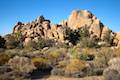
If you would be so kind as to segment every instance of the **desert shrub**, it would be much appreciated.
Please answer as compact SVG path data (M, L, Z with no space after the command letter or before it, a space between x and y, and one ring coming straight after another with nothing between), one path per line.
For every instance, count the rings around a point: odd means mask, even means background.
M24 73L22 74L32 72L35 68L36 70L36 68L30 59L26 57L22 57L16 56L14 57L8 61L8 65L10 65L11 69L16 72L20 73Z
M71 77L69 76L74 77L82 77L86 75L87 75L87 70L86 72L87 68L87 63L84 61L77 59L74 59L70 60L70 63L66 65L65 69L64 67L65 72L65 76L68 76Z
M52 75L67 76L68 77L81 77L85 76L85 73L83 71L86 67L86 63L85 62L78 59L72 59L69 61L70 60L65 61L67 60L61 61L59 62L57 66L55 66L51 72Z
M95 55L95 49L91 48L84 48L84 49L77 46L73 46L75 47L69 48L68 52L70 57L72 58L79 59L87 61L88 60L93 60L95 56L94 53Z
M52 71L51 72L52 75L57 75L71 77L83 77L90 74L89 73L90 68L88 64L86 64L88 63L79 59L71 59L69 60L64 60L59 62L57 66L54 66Z
M97 50L99 51L96 53L95 61L94 59L95 65L101 67L99 66L103 67L108 66L108 62L113 56L113 50L109 48L105 48L105 47Z
M4 53L7 55L11 58L12 58L17 55L21 55L20 54L21 49L6 49Z
M38 41L34 41L28 42L30 43L26 46L25 47L25 48L30 49L42 49L46 47L51 47L55 46L55 41L50 39L46 39L39 37Z
M62 68L66 66L68 63L69 65L69 61L68 60L64 60L57 63L59 64L55 67L60 68Z
M90 61L92 61L93 60L95 56L90 54L81 54L79 55L81 60Z
M66 57L67 49L63 48L53 48L55 49L50 49L47 51L46 51L44 55L46 55L46 56L50 61L52 66L56 65L59 61L61 61Z
M24 49L31 51L38 49L37 43L35 41L31 41L26 45L25 44Z
M97 42L93 39L85 37L81 39L79 43L81 46L82 47L86 48L87 47L92 48L96 47L94 48L98 47Z
M75 71L79 71L83 69L84 68L86 63L85 62L78 59L74 59L70 60L70 63L66 66L65 70L67 71L65 72L69 71L71 73Z
M113 45L113 37L109 34L112 32L107 32L105 36L104 37L104 42L105 42L109 45ZM106 44L106 46L107 46L107 45Z
M17 47L19 42L17 41L13 35L10 35L6 37L8 37L8 38L6 42L6 48L11 49L16 48Z
M52 59L56 59L62 56L66 55L67 49L63 48L59 48L53 51L51 51L48 53L48 57L49 55Z
M79 55L79 59L87 61L91 61L94 60L96 51L96 49L92 48L85 48L83 49L82 49L80 54Z
M79 42L78 42L81 46L82 47L90 47L88 48L98 47L97 42L98 41L94 38L91 38L90 35L88 28L85 26L83 28L79 29L79 33L80 37L79 38Z
M6 48L10 49L17 48L23 48L23 42L22 44L23 39L23 35L22 37L21 33L15 33L13 34L9 34L5 36L6 42L5 44Z
M51 72L52 75L56 75L63 76L65 75L65 70L63 69L67 66L65 65L68 65L69 61L67 60L62 60L64 61L59 61L57 65L53 67L52 71Z
M66 33L65 39L70 41L71 43L75 45L79 39L79 34L78 30L73 30L68 27L65 27L65 35Z
M113 56L116 57L120 57L120 49L115 49L113 52Z
M65 36L66 40L70 40L68 41L70 42L74 45L75 45L79 43L81 46L82 47L91 47L89 48L94 47L98 47L97 44L97 40L92 38L90 38L90 36L89 32L88 27L85 26L79 29L73 30L67 27L65 28L66 38Z
M0 65L3 65L7 63L10 58L7 54L3 53L0 53Z
M42 38L41 37L37 43L37 47L40 48L44 48L46 46L47 42L45 39Z
M69 43L57 42L56 43L56 44L51 47L63 48L70 48Z
M36 67L43 69L49 67L50 63L50 61L48 59L37 57L33 58L32 57L32 61Z
M3 38L2 37L1 35L0 37L0 48L5 48L5 41L7 41Z
M68 54L69 52L69 57L74 58L74 59L79 58L79 55L78 55L80 51L79 50L77 47L71 47L73 48L69 48Z
M87 27L85 26L79 29L80 39L84 37L90 37L89 31Z

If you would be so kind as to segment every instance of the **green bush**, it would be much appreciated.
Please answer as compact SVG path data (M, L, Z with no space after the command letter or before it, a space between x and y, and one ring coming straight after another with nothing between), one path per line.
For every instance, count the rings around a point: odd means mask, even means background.
M88 28L86 26L80 29L79 30L79 35L80 35L78 44L82 45L80 46L83 47L90 47L88 48L98 47L97 44L97 40L93 38L90 38L90 36Z
M79 39L79 35L80 37L79 32L78 30L73 30L68 27L65 28L65 32L66 34L65 39L70 41L73 45L75 45Z
M97 42L93 39L87 38L89 37L85 37L81 39L79 43L81 47L87 48L86 47L90 48L94 48L98 47Z
M28 42L30 43L26 46L25 47L25 48L30 49L42 49L46 47L51 47L55 46L55 44L54 40L45 39L40 37L37 42L35 41Z

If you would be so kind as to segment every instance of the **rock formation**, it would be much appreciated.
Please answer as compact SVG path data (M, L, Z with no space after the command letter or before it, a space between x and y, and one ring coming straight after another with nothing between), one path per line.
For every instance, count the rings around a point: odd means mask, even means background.
M104 41L107 35L108 36L112 36L113 32L107 27L102 24L98 18L97 20L97 17L90 12L86 10L83 10L79 11L73 11L69 18L68 19L66 23L64 22L62 22L62 25L68 24L66 25L72 29L76 29L81 28L85 26L89 28L89 32L91 36L95 36L100 39Z
M94 15L90 12L86 10L79 10L81 11L74 10L71 14L67 20L63 20L63 21L59 23L61 24L51 24L51 21L50 20L46 20L43 16L38 17L36 20L30 23L26 23L18 22L15 26L13 32L14 33L16 33L21 32L22 34L25 38L24 43L26 44L31 41L33 40L37 41L39 38L40 37L44 38L51 39L62 42L65 42L65 38L66 34L65 32L65 28L68 27L73 30L79 29L83 27L87 27L89 31L90 37L94 37L100 41L102 42L113 43L119 47L120 43L119 41L120 41L119 37L120 35L119 33L115 33L107 27L101 23L101 21Z
M39 17L34 21L30 23L25 24L25 23L18 22L15 26L13 32L14 33L18 33L18 32L22 33L22 34L25 38L24 43L25 45L29 43L29 42L33 40L37 41L39 38L40 37L44 38L55 39L60 41L64 41L64 30L63 26L56 24L50 24L52 23L48 20L47 20L43 18L45 17L41 16Z

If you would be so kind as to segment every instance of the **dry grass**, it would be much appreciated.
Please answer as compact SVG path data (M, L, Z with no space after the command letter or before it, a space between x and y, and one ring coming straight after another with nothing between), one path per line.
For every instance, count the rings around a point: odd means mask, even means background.
M38 67L42 65L50 64L49 60L48 59L37 57L39 58L35 57L37 58L32 58L32 61L36 67Z
M85 68L86 66L86 62L78 59L71 59L69 64L65 67L65 71L68 72L72 73L73 72L77 72Z

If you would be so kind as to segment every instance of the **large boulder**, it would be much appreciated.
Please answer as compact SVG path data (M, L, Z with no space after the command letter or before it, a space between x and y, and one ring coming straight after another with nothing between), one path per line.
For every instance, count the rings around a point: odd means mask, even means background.
M35 68L36 70L36 68L32 62L31 59L30 59L26 57L22 57L16 56L14 57L8 61L8 65L10 65L10 68L15 71L18 72L23 73L27 73L32 72Z
M108 63L109 67L104 70L103 75L105 78L105 80L120 80L120 58L118 57L111 59Z
M100 38L102 30L102 29L104 26L100 21L100 20L95 17L97 16L95 16L90 12L86 10L82 10L78 11L74 10L76 11L73 11L68 19L67 26L68 24L68 28L69 27L72 29L76 29L81 28L85 26L89 28L89 32L91 36L96 36L94 37Z
M68 21L68 27L70 27L72 29L77 29L82 27L86 25L86 26L90 26L92 22L91 18L92 16L92 14L86 10L76 11L77 10L73 11L71 15L69 16Z
M25 38L24 45L25 46L29 45L31 43L32 39L30 38Z
M100 38L101 32L103 26L99 25L101 24L99 20L98 19L94 19L96 20L93 20L93 22L90 27L89 31L91 35L96 36L98 38Z
M116 34L116 35L114 39L115 42L117 46L117 48L120 48L120 32L119 32L117 33Z

